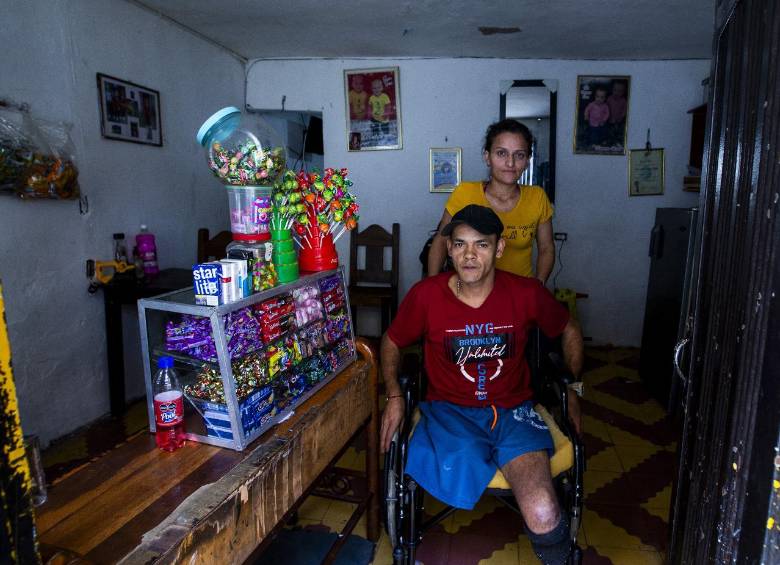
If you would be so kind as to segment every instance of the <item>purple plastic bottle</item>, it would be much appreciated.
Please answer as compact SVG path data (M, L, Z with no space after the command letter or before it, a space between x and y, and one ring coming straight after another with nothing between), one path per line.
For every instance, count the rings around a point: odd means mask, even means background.
M157 261L155 240L154 235L148 232L147 226L142 224L140 227L140 233L136 235L136 242L138 253L143 264L143 271L146 276L154 276L159 273L159 269Z

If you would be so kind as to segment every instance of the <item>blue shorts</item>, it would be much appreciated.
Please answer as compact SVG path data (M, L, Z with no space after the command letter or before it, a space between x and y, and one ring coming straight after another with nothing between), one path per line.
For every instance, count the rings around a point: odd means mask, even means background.
M531 402L527 401L513 409L497 408L497 422L493 430L494 413L492 407L464 407L441 401L420 403L422 418L416 427L410 442L406 472L430 494L446 504L464 509L472 509L499 468L518 456L534 451L547 450L549 456L553 449L552 438L546 425L534 410Z

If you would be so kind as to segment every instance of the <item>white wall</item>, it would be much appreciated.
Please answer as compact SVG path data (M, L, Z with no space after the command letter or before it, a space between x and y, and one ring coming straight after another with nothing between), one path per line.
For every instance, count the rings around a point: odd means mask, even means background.
M255 108L280 110L283 96L286 110L323 112L326 166L349 167L361 207L361 225L377 223L388 228L394 220L401 223L401 278L404 293L420 275L419 252L429 230L436 226L447 196L428 192L428 147L457 146L463 147L463 179L483 179L487 173L479 155L485 127L499 116L499 82L522 79L555 79L559 80L556 173L556 214L553 229L570 234L562 254L564 267L557 284L591 295L579 305L585 333L597 343L640 344L648 268L647 245L656 207L697 205L698 196L681 191L688 159L691 120L686 111L702 102L701 80L709 74L709 61L588 61L453 59L355 60L259 60L249 65L247 103ZM662 196L628 197L626 156L573 155L572 147L577 75L631 75L631 92L628 120L628 147L644 147L647 129L651 128L651 143L666 150L666 193ZM400 66L403 150L347 153L343 70L391 66ZM344 262L348 261L346 236L339 243L339 254Z
M10 197L0 197L0 267L13 359L13 366L24 432L40 434L44 443L108 412L108 383L102 294L88 295L84 267L86 258L111 259L113 232L124 231L130 240L144 222L156 236L160 267L189 267L195 260L196 228L226 229L228 221L224 191L207 170L203 153L193 136L207 115L225 105L243 105L243 64L225 52L123 0L14 0L5 2L0 25L0 97L30 104L33 113L45 118L72 122L82 191L89 199L89 214L81 216L76 201L23 201ZM97 71L159 90L164 144L162 148L103 139L100 134L96 80ZM139 383L129 383L128 387L139 391Z

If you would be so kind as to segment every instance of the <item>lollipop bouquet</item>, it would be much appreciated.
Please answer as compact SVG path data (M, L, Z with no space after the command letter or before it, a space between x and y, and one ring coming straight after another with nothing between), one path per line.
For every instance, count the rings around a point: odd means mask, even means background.
M334 243L344 232L357 226L359 208L354 195L349 191L353 183L347 179L348 170L328 168L322 174L301 172L296 175L287 174L281 184L286 192L286 209L282 203L280 212L294 231L295 242L300 248L300 268L305 271L318 271L334 268L339 264Z
M292 238L291 229L294 219L297 214L305 212L305 207L302 202L303 197L297 183L296 176L292 171L285 171L282 177L274 186L271 200L273 207L270 218L270 229L273 247L273 262L276 268L280 282L284 283L291 282L299 277L299 267L295 244Z
M272 197L273 209L270 220L270 227L272 233L291 229L297 216L306 212L306 207L303 201L303 194L298 182L297 176L291 169L284 172L280 181L274 187Z

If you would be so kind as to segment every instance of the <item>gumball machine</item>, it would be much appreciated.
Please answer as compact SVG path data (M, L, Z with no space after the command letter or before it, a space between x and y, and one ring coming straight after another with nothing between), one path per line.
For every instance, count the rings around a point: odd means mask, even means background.
M206 120L197 133L197 140L205 149L210 170L225 185L228 194L232 232L235 240L246 241L262 241L270 239L270 229L269 224L272 207L271 197L274 184L279 180L285 168L286 160L284 145L275 131L260 118L256 118L254 132L244 125L245 120L238 108L232 106L221 109Z

